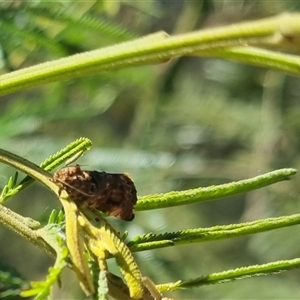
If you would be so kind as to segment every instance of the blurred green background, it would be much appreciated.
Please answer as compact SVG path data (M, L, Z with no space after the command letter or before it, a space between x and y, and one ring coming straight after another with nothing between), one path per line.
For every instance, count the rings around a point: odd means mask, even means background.
M41 86L2 97L0 104L0 147L38 163L80 136L91 138L94 147L78 161L86 169L104 170L108 172L128 172L134 178L139 195L185 189L224 183L251 177L277 168L290 167L299 168L300 102L300 79L278 72L222 60L185 57L159 65L130 68ZM174 34L265 17L287 11L300 11L300 2L294 1L100 1L47 3L43 1L9 1L0 3L0 70L2 74L47 61L131 39L161 30ZM298 227L292 227L262 234L204 244L194 244L136 254L143 273L158 283L189 279L237 267L299 257ZM297 175L293 180L250 193L209 203L138 213L132 223L109 219L120 231L129 230L129 237L148 232L161 232L241 222L296 213L300 210L298 196L300 187ZM299 269L283 274L206 287L170 294L181 299L299 299ZM43 280L53 260L0 225L0 270L12 269L27 280ZM35 184L9 201L6 205L21 214L45 222L52 208L60 208L60 204L50 192L39 184ZM54 299L84 299L71 272L65 271L62 280L62 288L54 291ZM15 170L0 165L0 187L4 186Z

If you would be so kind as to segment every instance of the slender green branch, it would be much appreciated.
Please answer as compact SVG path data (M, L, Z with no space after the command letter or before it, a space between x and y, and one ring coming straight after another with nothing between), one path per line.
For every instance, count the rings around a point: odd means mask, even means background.
M240 62L274 69L282 71L299 76L300 72L300 57L295 55L291 55L283 53L266 50L253 47L231 47L233 48L215 49L217 50L203 51L199 52L199 56L203 56L215 58L215 57L232 60Z
M159 235L151 233L136 237L128 243L128 245L131 251L142 251L171 246L187 244L204 242L217 240L230 238L263 232L300 224L300 214L293 214L295 215L264 219L245 223L217 226L206 228L202 228L183 230L175 232L159 234Z
M151 43L155 40L165 39L168 35L162 31L145 37L140 38L133 41L126 42L113 46L78 54L50 62L40 64L13 72L0 76L0 95L2 95L38 85L43 83L47 83L60 80L98 73L100 71L105 71L123 67L141 64L139 60L134 58L137 47L140 44L146 44ZM156 63L165 61L167 59L160 59L157 55L153 55L147 59L147 63ZM130 56L134 57L130 60L129 60Z
M68 145L64 148L53 155L52 155L43 162L41 163L40 167L46 170L46 171L50 171L70 159L75 155L77 159L78 153L80 157L83 153L91 148L92 144L91 140L87 138L83 137L81 137Z
M41 84L85 75L89 75L103 71L146 64L163 62L171 58L186 55L191 55L200 51L248 45L277 46L285 44L300 33L300 19L299 14L284 14L275 17L216 28L210 29L169 37L164 33L160 33L128 42L64 58L50 62L44 63L0 76L0 95L15 92L22 89L32 87Z
M50 171L70 159L74 157L79 158L76 156L80 156L87 150L89 150L92 145L92 143L88 138L84 138L82 137L71 143L61 150L47 158L45 161L40 164L40 167L46 171ZM32 177L28 176L24 178L20 184L22 185L22 189L30 184L34 181Z
M286 168L267 173L259 176L248 179L215 186L192 189L183 191L174 191L163 194L156 194L139 197L136 207L135 206L136 211L148 210L189 204L202 202L235 195L264 187L275 183L281 181L290 179L289 177L296 174L298 170Z
M169 283L165 284L157 285L157 287L161 292L168 291L174 291L179 289L197 287L205 285L209 285L218 283L222 283L236 280L241 279L245 279L250 277L254 277L266 275L270 275L281 272L286 271L300 267L300 257L295 259L278 261L260 265L254 265L235 269L217 273L213 273L209 275L200 277L196 279L187 281L178 281L174 283Z

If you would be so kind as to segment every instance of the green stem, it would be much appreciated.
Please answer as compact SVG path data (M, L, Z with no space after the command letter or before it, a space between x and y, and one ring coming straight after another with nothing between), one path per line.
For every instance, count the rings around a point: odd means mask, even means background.
M270 68L282 71L299 76L300 72L300 57L295 55L291 55L252 47L233 47L231 48L219 49L208 51L204 51L198 52L199 56L203 56L215 58L216 57L220 58L233 60L239 62Z
M281 272L286 271L300 267L300 257L295 259L278 261L260 265L253 265L248 267L244 267L212 274L206 276L202 276L196 279L187 281L178 281L174 283L169 283L165 284L157 285L157 287L161 292L168 291L174 291L179 289L197 287L205 285L208 285L233 281L240 279L246 279L250 277L254 277L266 275L270 275Z
M289 168L278 170L248 179L216 186L212 186L181 191L174 191L163 194L156 194L139 197L135 210L138 211L156 209L202 202L235 195L264 187L275 183L281 181L290 179L289 177L296 174L297 170Z
M142 251L154 249L171 246L187 244L204 242L230 238L252 234L268 231L300 224L300 214L294 214L294 215L275 218L271 218L244 223L235 224L205 228L191 229L157 235L151 233L136 237L127 244L131 251Z
M191 55L200 51L227 48L235 46L263 45L280 46L292 37L299 35L300 29L300 21L299 14L284 14L274 17L211 29L210 29L169 37L164 33L160 33L117 45L75 55L50 62L44 63L0 76L0 95L3 95L41 84L85 75L89 75L103 71L112 70L120 68L163 62L171 58L186 55Z

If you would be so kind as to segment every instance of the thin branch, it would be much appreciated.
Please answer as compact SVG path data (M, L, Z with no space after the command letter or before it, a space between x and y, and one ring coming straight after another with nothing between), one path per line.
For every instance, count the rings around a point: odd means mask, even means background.
M157 288L162 292L169 291L173 291L185 288L189 288L202 286L233 281L240 279L246 279L250 277L256 277L266 275L270 275L286 271L300 267L300 257L295 259L278 261L260 265L254 265L221 272L217 273L214 273L194 279L186 281L182 281L180 280L174 283L169 283L157 285Z
M206 228L189 229L180 231L160 234L149 233L144 235L133 238L128 244L131 251L142 251L178 245L205 242L242 236L252 234L264 232L300 224L300 214L296 214L289 216L285 216L274 218L263 219L250 222L227 225L222 225Z
M283 14L274 17L211 29L208 29L170 37L164 32L159 33L116 45L71 56L50 62L43 63L38 65L13 72L0 76L0 95L3 95L34 86L45 83L98 73L98 72L140 65L165 62L171 58L186 55L192 55L200 51L222 49L237 46L245 46L253 45L262 47L266 47L296 46L292 43L300 33L300 14ZM296 59L294 66L299 65ZM300 75L300 70L295 74ZM261 65L264 66L263 60Z
M227 59L257 66L261 66L285 72L291 74L299 76L300 72L300 58L299 56L262 49L257 48L253 47L233 47L231 48L219 49L207 51L200 51L197 55L206 57Z
M290 168L278 170L261 175L252 178L220 185L193 189L182 191L174 191L163 194L156 194L139 197L136 207L135 206L136 211L148 210L189 204L202 202L217 199L251 191L257 189L273 184L277 182L290 179L289 177L296 174L297 170Z

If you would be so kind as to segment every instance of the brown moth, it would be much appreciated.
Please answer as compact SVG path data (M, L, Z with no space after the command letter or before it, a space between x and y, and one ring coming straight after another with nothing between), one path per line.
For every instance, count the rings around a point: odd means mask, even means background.
M137 193L133 180L126 174L115 174L103 172L81 170L80 166L76 165L75 167L66 167L53 174L53 182L58 183L63 186L62 187L79 207L84 206L101 211L107 214L124 220L131 221L134 217L133 208L137 201Z

